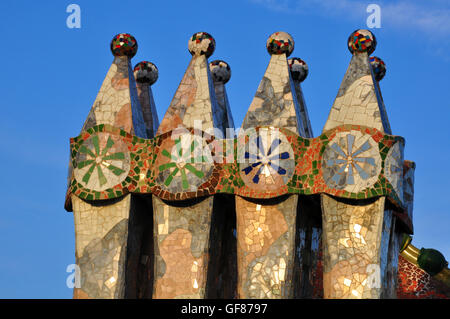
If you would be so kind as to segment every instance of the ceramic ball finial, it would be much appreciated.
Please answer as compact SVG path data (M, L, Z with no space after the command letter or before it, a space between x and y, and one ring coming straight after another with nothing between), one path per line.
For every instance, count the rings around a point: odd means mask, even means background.
M148 61L142 61L135 65L134 70L133 70L136 81L136 82L151 85L155 83L157 81L158 77L158 70L156 66L152 63Z
M136 54L138 46L137 43L136 39L131 35L127 33L122 33L115 35L111 42L110 47L111 51L114 56L127 56L131 58Z
M207 58L212 55L215 49L215 41L213 37L209 34L205 32L197 32L192 35L188 42L188 49L190 53L194 56L196 55L200 55L204 54Z
M383 60L378 57L375 56L371 56L369 59L375 78L377 81L381 81L384 77L386 73L386 66Z
M293 80L297 82L303 82L306 78L308 74L308 66L305 61L299 58L295 57L293 58L288 59L288 64L290 69L291 75Z
M366 52L370 55L375 50L377 43L376 39L372 32L368 30L364 29L360 29L355 31L349 36L348 41L348 49L352 54L356 52L360 53L362 52Z
M266 43L266 47L269 54L281 54L285 53L287 57L291 54L294 49L294 41L291 35L285 32L276 32L270 35Z
M211 62L210 61L209 66L212 77L215 82L220 82L224 84L228 82L231 76L231 70L229 65L225 61L219 60L215 60Z

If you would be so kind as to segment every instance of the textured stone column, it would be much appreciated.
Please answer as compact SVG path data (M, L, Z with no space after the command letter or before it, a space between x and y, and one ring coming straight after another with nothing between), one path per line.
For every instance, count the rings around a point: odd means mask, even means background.
M316 268L320 262L320 243L322 231L322 227L320 201L320 196L312 195L314 196L304 196L299 198L298 206L296 256L296 264L294 268L294 298L317 298L317 287L319 284L317 278L318 274ZM308 75L308 66L304 60L295 57L288 59L288 63L295 90L295 94L299 111L298 115L303 131L303 137L312 138L314 137L310 120L301 85ZM320 286L322 287L321 281Z
M397 278L399 262L399 257L401 242L402 235L399 229L398 223L398 219L394 216L392 219L392 225L390 229L390 235L387 256L387 264L385 273L382 284L383 289L382 291L381 298L386 299L397 299Z
M301 82L305 80L308 74L309 70L306 62L299 58L294 57L289 59L288 58L288 62L295 90L295 95L297 99L297 103L299 112L299 116L298 117L302 124L303 132L302 136L310 138L314 137L313 132L308 113L307 105L306 105L301 86Z
M195 128L213 134L213 128L218 128L217 124L226 125L223 121L218 120L219 115L228 116L219 107L215 95L215 89L207 59L213 52L215 47L215 41L209 34L202 32L193 35L188 42L189 50L193 56L171 103L158 129L158 135L172 131L181 132L181 140L176 140L175 133L171 137L175 140L160 147L165 148L170 159L171 163L154 163L161 168L158 177L165 190L175 193L183 193L179 201L163 201L158 198L153 197L154 219L155 269L154 298L207 298L207 282L210 259L210 234L214 200L213 196L197 198L196 188L204 182L203 178L210 173L213 163L203 162L186 165L186 161L194 154L190 144L183 146L183 137L187 137L186 128ZM179 147L177 152L171 149Z
M227 129L231 129L234 131L234 123L227 94L225 85L229 80L231 76L231 69L229 65L224 61L220 60L215 60L210 62L209 66L213 81L214 85L215 93L216 98L218 107L216 111L217 127L221 132L227 133ZM229 136L225 135L223 138L234 138L234 132Z
M372 200L344 200L322 195L321 200L322 205L323 227L324 298L386 298L396 296L388 284L393 280L387 275L395 272L395 256L398 252L393 211L388 208L385 197L379 197ZM391 134L390 127L377 81L383 76L371 68L368 55L375 49L376 41L372 33L366 30L357 30L349 37L348 44L353 56L323 130L326 131L347 124L367 126ZM351 192L360 192L373 183L377 174L381 171L381 158L377 156L378 144L369 137L364 137L350 131L350 133L337 133L335 138L330 142L323 156L323 164L328 168L323 172L327 186ZM402 197L402 186L403 146L398 144L388 156L383 174L393 185L398 195Z
M219 298L234 299L237 295L236 287L237 275L237 257L235 199L235 195L225 194L214 194L213 213L211 222L210 251L210 258L207 283L207 297L216 299ZM225 151L215 150L219 160L223 162L231 161L233 153L228 155L229 148L234 146L235 131L233 118L227 94L225 84L231 79L231 69L227 62L220 60L215 60L209 63L209 67L213 83L218 108L216 110L215 136L217 141L226 140Z
M291 36L284 32L278 32L271 35L267 42L267 48L272 57L242 125L243 130L240 134L240 141L248 140L245 145L237 145L244 148L238 155L239 168L241 176L249 188L272 190L282 186L288 181L293 171L293 155L285 137L277 128L286 128L303 136L310 134L305 132L304 123L309 123L309 119L303 120L299 107L296 91L287 59L294 47L294 42ZM302 275L294 269L300 267L296 253L296 247L304 230L297 230L298 194L269 199L253 200L241 197L236 197L238 256L238 297L243 298L294 298L300 288ZM252 131L259 126L270 126L270 128L261 128L257 134L252 135ZM303 71L301 81L306 76ZM299 276L294 278L294 272ZM304 210L300 214L307 214Z
M151 87L158 79L158 70L156 66L152 63L148 61L143 61L135 65L134 70L135 79L136 79L137 92L141 106L143 114L143 119L145 124L147 136L149 138L153 138L155 135L159 125L159 122L155 104Z
M129 222L129 232L127 246L127 256L125 298L133 299L142 298L148 299L152 297L154 276L153 271L154 266L153 235L153 214L152 195L148 194L142 195L132 194L131 211ZM146 61L142 61L135 65L134 70L134 76L136 80L137 93L142 109L146 132L148 138L154 137L159 124L158 118L151 87L158 80L158 69L153 63Z
M384 214L385 197L381 197L372 203L354 205L338 201L327 195L322 195L323 215L324 263L324 298L377 298L381 297L382 268L387 266L386 260L388 247L386 242L389 238L390 232L383 233L383 229L390 230L391 213Z
M130 196L121 199L117 203L105 206L96 207L80 199L76 196L72 195L72 202L74 214L76 245L76 263L80 267L81 283L81 288L74 288L74 298L90 298L111 299L123 298L125 289L125 266L128 230L128 220L130 209Z
M272 204L265 201L252 202L240 197L236 197L238 256L238 294L240 298L290 298L294 294L293 279L295 240L295 231L298 196L290 196Z
M125 290L125 267L127 251L128 227L128 221L132 207L130 194L118 199L97 203L84 201L72 194L71 199L75 223L76 249L76 263L80 267L81 287L74 289L74 298L123 298ZM128 34L119 34L111 41L111 49L115 57L84 125L82 132L98 124L109 124L120 128L132 134L142 137L147 137L141 107L137 96L136 85L129 59L135 55L137 47L136 40ZM119 140L110 140L107 136L99 134L85 141L84 147L76 161L76 166L69 169L69 175L74 177L78 182L93 189L100 191L110 188L120 182L121 176L126 175L127 159L116 154L123 154L124 149ZM111 170L112 166L119 169Z
M155 246L155 274L156 282L154 290L154 297L166 299L179 298L204 298L209 258L209 240L213 202L213 197L207 198L197 204L178 207L164 203L161 199L154 197L153 202L155 215L154 222Z
M309 196L299 196L297 214L296 263L294 269L294 298L318 298L318 291L321 290L320 294L323 294L321 258L321 248L320 244L322 233L322 226L320 200L320 196L307 195Z

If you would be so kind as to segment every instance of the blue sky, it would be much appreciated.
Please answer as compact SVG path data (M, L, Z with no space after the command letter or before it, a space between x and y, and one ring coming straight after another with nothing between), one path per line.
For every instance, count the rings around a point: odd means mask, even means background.
M449 83L450 61L450 4L449 0L403 1L300 0L290 1L260 0L226 1L71 1L0 1L0 29L4 33L0 55L3 62L0 83L2 115L0 119L0 166L3 170L0 185L3 205L0 214L0 298L71 298L72 290L66 287L66 267L74 262L74 233L73 216L63 209L69 153L69 138L78 135L113 58L109 49L110 40L116 33L127 32L135 36L139 44L138 54L133 58L133 65L142 60L152 61L159 68L159 80L152 86L159 117L163 117L190 59L187 47L188 38L195 32L206 31L216 39L216 50L210 59L224 59L232 68L232 77L226 86L236 126L240 126L269 61L265 46L266 38L275 31L288 31L296 41L293 55L304 59L309 65L309 76L302 85L315 136L321 132L351 57L346 46L347 36L357 28L366 28L367 4L374 3L381 5L381 28L372 30L377 37L378 45L374 55L381 57L387 64L387 73L381 84L382 91L393 133L406 139L405 159L416 161L414 218L415 232L413 242L416 246L439 249L450 260L450 199L449 192L450 170L447 165L450 161L450 96ZM69 29L66 25L66 6L76 2L81 8L81 29Z

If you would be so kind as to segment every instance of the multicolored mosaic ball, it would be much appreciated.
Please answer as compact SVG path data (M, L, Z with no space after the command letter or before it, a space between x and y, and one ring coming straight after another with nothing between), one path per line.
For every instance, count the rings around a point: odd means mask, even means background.
M228 82L231 76L231 69L229 65L225 62L221 60L216 60L209 63L209 65L210 71L214 81L216 82L220 82L224 84Z
M127 33L120 33L115 36L112 40L110 45L111 51L112 52L114 56L127 56L131 58L136 54L138 46L136 39L131 35Z
M299 58L296 57L288 59L288 64L290 69L291 75L294 81L301 82L305 80L308 74L308 66L305 61Z
M349 36L348 41L348 47L351 53L358 52L366 52L370 55L375 50L377 42L375 37L371 31L363 29L360 29L355 31Z
M142 61L135 65L134 70L134 75L137 83L148 83L146 84L151 85L153 84L157 81L158 77L158 70L156 66L152 63L148 61Z
M193 55L200 55L205 54L207 58L208 57L211 56L215 49L215 41L213 37L209 34L205 32L197 32L189 39L188 44L188 48L189 52Z
M384 77L386 73L386 66L383 60L382 60L378 57L375 56L371 56L369 59L372 69L374 73L375 78L377 81L381 81Z
M287 57L291 54L294 49L294 41L291 35L285 32L276 32L269 36L269 37L266 43L267 51L268 49L269 54L281 54L285 53Z

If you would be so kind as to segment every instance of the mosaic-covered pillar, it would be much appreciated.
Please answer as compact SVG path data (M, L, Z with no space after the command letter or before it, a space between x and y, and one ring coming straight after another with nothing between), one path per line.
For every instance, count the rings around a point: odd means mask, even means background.
M318 283L317 276L322 276L316 272L320 261L320 245L322 230L320 200L320 196L314 195L300 196L298 204L296 251L296 262L294 268L294 283L296 286L294 290L294 298L317 298ZM308 65L300 58L295 57L288 59L288 63L295 90L295 94L299 111L298 118L304 131L303 137L313 138L313 132L301 86L301 82L305 80L308 74Z
M131 194L133 208L129 218L129 225L127 249L127 257L125 298L139 299L143 298L148 299L152 297L153 287L153 266L154 262L153 243L153 217L152 194ZM134 76L136 80L137 93L142 110L146 130L147 138L153 138L159 125L158 117L151 87L158 80L158 69L153 63L146 61L142 61L135 65L134 70Z
M154 219L155 278L153 298L205 298L207 294L207 284L210 247L211 221L213 216L214 197L205 192L198 193L197 188L208 180L211 175L214 166L212 159L202 156L202 149L209 147L206 135L212 135L219 122L218 116L228 116L218 105L215 95L215 89L209 68L207 59L214 51L216 41L206 32L198 32L191 37L188 44L189 50L193 57L158 130L158 135L171 133L171 137L158 146L162 153L153 165L159 169L156 179L160 186L155 190L161 198L153 197ZM162 200L166 191L176 194L175 201ZM187 128L195 128L188 132Z
M298 119L302 122L301 126L304 131L303 137L312 138L314 136L308 113L308 110L305 101L301 84L306 78L308 76L309 70L308 66L305 61L299 58L296 57L288 59L288 63L295 90L295 95L297 99L297 102L299 113Z
M209 66L213 81L215 94L217 102L218 107L216 113L217 124L216 127L222 132L226 134L222 137L230 139L235 137L234 130L234 123L227 94L225 85L229 80L231 76L231 69L229 65L225 61L219 60L215 60L211 62L210 61ZM229 129L228 135L227 133L227 129Z
M238 162L240 176L250 190L275 190L286 184L293 175L294 167L293 151L286 137L278 128L286 128L302 136L306 135L299 109L298 100L287 60L294 48L294 42L291 36L284 32L276 32L267 39L267 48L272 57L244 120L238 140ZM238 257L238 298L294 298L294 275L297 235L298 195L278 196L274 193L271 199L255 200L238 196L236 201Z
M233 194L214 194L213 214L211 222L210 245L210 258L206 294L208 298L221 298L232 299L236 298L237 259L236 230L235 197ZM217 105L216 115L215 119L217 120L215 135L216 140L221 147L215 148L216 160L222 163L234 162L234 144L235 132L234 123L228 98L225 84L231 79L231 69L227 62L220 60L215 60L209 63L210 70L213 81Z
M158 130L159 122L155 104L151 87L158 79L158 70L156 66L152 63L148 61L142 61L135 65L134 70L133 69L136 81L137 92L142 109L144 122L146 127L147 138L153 138Z
M125 267L126 263L129 216L132 210L137 208L131 199L131 195L126 195L118 199L94 202L90 200L106 198L106 192L119 183L127 176L130 165L127 148L121 140L104 133L91 132L90 137L84 141L79 153L72 163L74 177L72 182L95 191L95 196L90 195L83 199L79 198L80 190L71 195L71 204L74 212L76 244L76 263L80 267L81 287L74 289L74 298L123 298L125 293ZM94 126L101 124L109 124L141 137L147 137L141 108L138 97L130 60L137 52L137 42L130 34L117 34L110 43L114 59L81 132L92 131Z
M387 286L386 276L393 261L389 254L389 250L396 250L392 255L398 254L398 248L395 242L395 220L394 213L383 196L368 200L361 196L353 196L374 185L380 172L393 186L398 197L402 199L403 187L403 144L401 140L385 155L386 161L385 167L381 167L382 160L379 153L384 146L376 135L371 136L363 135L352 128L362 127L373 128L391 135L390 127L376 77L381 75L373 72L368 55L375 50L376 40L372 33L366 30L357 30L348 38L348 46L353 56L323 130L324 132L345 124L348 131L337 132L323 151L321 167L325 182L328 187L340 190L350 195L350 200L337 199L328 195L321 195L323 226L324 298L392 298L395 291Z

